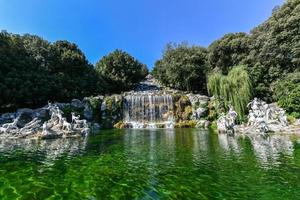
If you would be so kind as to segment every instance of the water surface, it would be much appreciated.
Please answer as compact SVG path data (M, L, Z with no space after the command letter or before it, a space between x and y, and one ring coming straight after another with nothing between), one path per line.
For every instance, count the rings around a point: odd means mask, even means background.
M98 134L84 139L64 139L43 141L29 140L0 140L0 199L95 199L273 199L300 199L300 145L295 138L284 136L273 136L265 139L260 137L252 138L229 137L195 129L178 129L170 130L159 129L155 130L112 130L102 131Z

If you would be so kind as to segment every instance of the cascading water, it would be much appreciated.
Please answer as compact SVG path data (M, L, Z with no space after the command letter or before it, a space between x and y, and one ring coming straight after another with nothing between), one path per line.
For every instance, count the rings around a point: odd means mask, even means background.
M136 92L129 95L124 96L124 123L133 128L174 128L175 123L173 109L173 100L172 95L168 94L161 94L153 92Z

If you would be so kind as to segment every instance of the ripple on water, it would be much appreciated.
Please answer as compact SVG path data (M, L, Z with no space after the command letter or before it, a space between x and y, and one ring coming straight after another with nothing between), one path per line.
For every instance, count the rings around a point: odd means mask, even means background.
M242 138L216 134L194 129L180 129L168 130L161 129L157 130L133 130L103 131L86 139L63 139L47 141L21 140L0 141L0 199L132 199L294 199L300 195L300 145L286 136L273 136L269 138L251 137Z

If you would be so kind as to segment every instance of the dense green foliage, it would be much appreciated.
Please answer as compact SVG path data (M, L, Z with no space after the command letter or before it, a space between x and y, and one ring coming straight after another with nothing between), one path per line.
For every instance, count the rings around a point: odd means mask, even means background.
M253 94L258 97L268 101L273 101L272 84L286 75L300 69L300 0L287 0L285 4L273 10L272 16L266 21L252 30L250 34L244 33L230 33L212 43L207 49L207 55L204 59L202 54L200 55L195 54L194 51L184 51L180 48L174 48L164 53L162 59L158 60L153 71L153 75L163 84L177 88L189 90L202 87L205 73L195 72L190 69L186 70L187 73L182 73L190 61L188 58L192 57L192 60L201 60L201 63L208 63L208 71L218 71L227 76L230 69L234 66L241 65L245 65L253 85ZM189 76L196 77L202 77L202 80L194 79L199 81L193 81L186 87ZM192 47L195 49L198 47ZM175 51L178 53L173 53Z
M76 44L65 41L59 41L51 43L37 36L27 34L22 36L5 32L0 32L0 110L5 111L12 110L19 107L35 107L44 105L49 100L63 102L69 101L73 98L81 98L92 95L108 93L111 88L110 83L115 90L116 86L120 91L130 89L146 75L147 71L146 67L138 62L128 54L118 51L111 58L111 54L103 59L103 62L107 68L103 68L96 71L93 65L89 64L85 56ZM122 79L121 84L115 85L111 82L107 83L105 79L110 80L112 74L115 74L116 80ZM111 71L107 73L106 69Z
M103 57L100 61L96 63L96 69L106 80L109 83L111 92L119 92L133 88L136 84L140 82L148 73L146 66L127 53L120 50L117 50Z
M300 72L296 72L298 73L293 73L289 74L283 79L279 81L274 84L274 99L278 101L279 105L285 109L293 116L299 118L300 116Z
M67 101L73 98L80 98L99 93L104 93L107 85L99 75L95 71L92 65L89 64L81 50L75 44L65 41L58 41L52 44L45 40L37 36L26 35L22 36L5 32L0 32L0 94L0 104L2 110L25 106L32 107L39 106L45 104L48 100L53 101Z
M153 70L153 75L162 83L168 86L173 87L177 89L191 91L198 91L206 94L206 77L207 67L206 58L207 52L205 48L194 46L189 47L189 46L183 44L179 45L171 45L169 44L164 52L162 59L157 61Z
M208 48L208 55L207 59L209 64L212 68L217 69L223 73L223 74L227 74L231 67L235 66L241 63L246 57L249 51L249 37L247 34L243 33L238 33L236 34L230 33L212 43Z
M229 34L213 43L209 48L209 55L208 60L212 69L221 69L224 74L226 74L231 66L239 64L246 64L252 81L254 86L254 90L255 96L262 98L269 101L273 100L271 86L274 82L283 77L288 73L292 72L300 68L300 25L300 1L296 0L288 0L283 6L276 9L274 9L272 16L265 22L252 30L250 34L248 35L242 33L234 34Z
M299 52L300 36L299 34L300 30L300 0L288 0L283 6L278 9L274 10L273 14L267 21L251 31L251 43L249 55L247 59L247 63L249 67L250 74L256 87L257 96L264 97L268 100L271 100L271 94L270 85L275 81L285 76L285 74L292 72L300 68L300 56Z
M209 76L208 81L208 89L210 94L224 103L225 108L228 108L231 104L238 115L239 120L243 120L245 113L247 104L248 104L252 97L252 88L251 81L245 66L237 66L232 68L227 75L223 75L220 73L214 73Z

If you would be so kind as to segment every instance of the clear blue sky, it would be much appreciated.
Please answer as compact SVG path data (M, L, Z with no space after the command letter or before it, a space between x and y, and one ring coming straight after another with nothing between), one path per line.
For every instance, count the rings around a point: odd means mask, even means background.
M68 40L79 45L91 63L98 61L101 57L117 48L125 50L147 65L151 68L156 60L160 58L164 47L169 42L179 42L186 41L192 44L207 46L213 41L221 37L226 33L243 31L248 32L253 28L265 20L270 16L274 6L283 4L284 0L250 0L246 1L236 0L25 0L0 0L0 30L6 30L10 32L23 34L24 33L36 34L50 41L63 40Z

